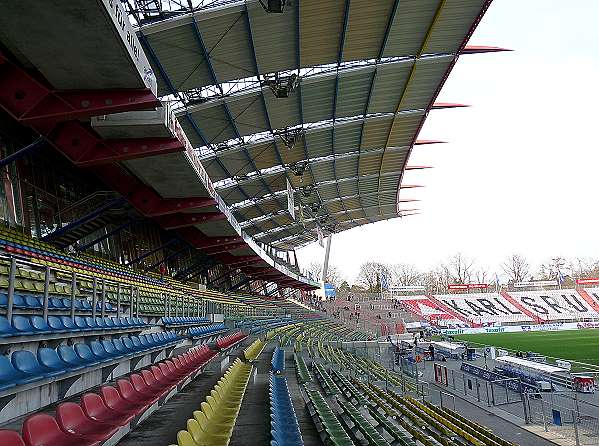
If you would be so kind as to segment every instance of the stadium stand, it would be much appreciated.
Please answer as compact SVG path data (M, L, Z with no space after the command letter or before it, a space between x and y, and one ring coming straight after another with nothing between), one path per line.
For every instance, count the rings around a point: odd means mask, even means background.
M414 429L387 417L384 435L362 409L344 403L375 401L373 388L352 382L345 373L350 369L397 385L401 379L373 361L334 347L403 331L403 326L382 321L386 311L396 311L373 302L349 324L338 323L311 292L320 286L300 271L294 250L325 235L373 222L409 215L396 207L411 148L436 141L416 139L431 110L461 106L434 101L460 55L501 49L465 46L489 5L489 0L426 2L301 2L230 2L153 2L121 1L5 2L0 19L0 154L4 177L0 199L0 432L1 446L54 446L115 444L136 431L170 423L169 411L155 412L208 375L222 376L175 437L179 446L230 444L253 373L257 375L263 350L279 342L270 367L268 407L263 407L273 446L304 444L290 389L297 387L323 440L338 444L386 444L404 430L426 446L432 446L423 424L446 446L452 441L443 424L406 397L400 402L418 415ZM421 313L435 312L458 324L472 321L430 295L416 305ZM306 213L300 225L282 194L288 193ZM286 374L286 352L293 350L297 374ZM31 17L44 17L43 26L31 26Z

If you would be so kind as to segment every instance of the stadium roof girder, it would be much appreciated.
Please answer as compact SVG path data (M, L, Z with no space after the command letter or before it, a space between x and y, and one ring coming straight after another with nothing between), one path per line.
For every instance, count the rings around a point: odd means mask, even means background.
M256 60L262 74L313 66L337 63L342 53L341 61L364 60L386 57L415 55L419 49L428 54L455 54L459 48L459 43L482 8L486 0L444 1L443 13L439 14L434 32L424 41L427 29L442 0L402 0L398 5L396 0L380 0L375 3L367 0L353 0L346 12L345 2L335 0L304 0L295 8L287 8L284 14L267 14L256 1L251 1L202 10L157 23L140 26L140 30L154 49L179 92L211 84L212 80L201 53L194 45L193 30L188 25L195 19L203 35L208 52L217 60L213 67L221 82L247 77L252 71L248 32L242 16L246 15L253 29ZM339 37L345 25L346 30L341 49ZM159 91L162 95L169 90L159 82ZM272 41L282 42L273 49Z
M398 111L424 110L432 98L425 92L432 89L442 77L452 56L442 56L413 61L413 59L390 62L378 65L363 66L304 78L295 92L289 98L276 98L267 86L184 108L178 112L180 117L191 116L200 129L201 137L190 122L180 119L194 147L215 144L229 144L236 139L266 132L271 134L275 130L280 131L287 128L302 128L306 125L337 119L396 112L399 95L392 92L396 89L401 90L413 65L420 65L423 77L428 81L405 102L405 107ZM213 158L229 149L225 149L203 159ZM231 109L235 110L231 120ZM271 115L276 120L271 123ZM233 120L238 124L236 129Z
M181 116L197 135L196 145L217 143L226 148L203 158L211 179L224 182L217 186L234 212L253 218L252 231L276 223L282 226L278 231L285 238L293 237L289 229L293 222L285 213L285 178L295 187L314 185L313 197L337 227L349 227L365 220L376 221L371 211L378 211L382 219L397 213L397 199L393 204L391 188L399 190L409 153L428 111L434 107L433 100L463 46L463 42L490 2L486 0L382 0L374 4L365 0L339 1L305 0L281 15L269 16L254 2L217 7L189 15L205 42L203 51L191 50L189 35L182 33L186 16L141 28L151 41L156 40L159 53L174 36L193 54L194 67L185 80L196 82L195 86L175 86L179 92L211 85L219 87L230 81L258 85L263 74L332 64L336 72L307 75L295 95L283 104L280 100L269 100L270 90L261 87L188 108ZM389 102L390 123L384 129L378 128L376 136L387 138L375 149L368 137L369 114L374 114L377 90L385 66L404 64L404 84L382 87L380 92ZM325 86L318 96L327 95L329 128L315 140L309 132L311 126L327 126L326 119L312 118L310 89L320 84ZM296 144L295 150L284 151L274 131L293 127L305 130L307 136ZM341 138L344 122L338 119L357 122L357 142L353 144ZM362 74L360 89L343 91L343 84L358 72ZM400 125L400 113L406 110L420 110L409 126ZM166 69L185 67L181 54L173 54ZM286 167L299 162L306 162L303 175L298 177ZM264 134L270 134L270 143L246 144ZM355 95L359 98L347 110L340 101ZM362 61L354 68L343 67L347 61ZM267 53L274 38L277 54ZM389 57L409 57L405 60L381 61ZM392 86L402 93L390 99ZM405 139L405 144L390 143L394 138ZM461 104L439 104L438 108L454 107ZM289 123L278 118L285 115L295 120ZM210 125L206 117L223 125ZM429 76L424 70L432 70L437 75ZM324 25L328 33L317 32ZM268 196L264 202L255 196ZM360 218L351 218L361 211ZM232 147L235 140L243 142ZM395 147L407 147L403 152ZM353 194L356 198L342 199Z

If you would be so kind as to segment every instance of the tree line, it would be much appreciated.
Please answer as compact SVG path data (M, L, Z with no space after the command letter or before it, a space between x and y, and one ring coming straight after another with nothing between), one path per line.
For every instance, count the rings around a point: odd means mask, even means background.
M573 286L576 279L583 278L599 277L599 260L578 258L569 259L559 256L549 258L537 268L532 268L524 255L516 253L509 256L493 271L477 264L475 260L461 253L457 253L428 270L423 271L408 263L391 264L374 261L366 261L361 264L358 275L351 283L343 276L335 265L330 265L327 275L327 282L333 284L338 290L346 290L372 292L381 292L381 272L390 286L424 286L427 292L438 293L445 293L449 284L485 283L494 285L498 277L501 284L509 287L516 282L561 279L563 286ZM314 280L322 280L322 265L313 262L308 268Z

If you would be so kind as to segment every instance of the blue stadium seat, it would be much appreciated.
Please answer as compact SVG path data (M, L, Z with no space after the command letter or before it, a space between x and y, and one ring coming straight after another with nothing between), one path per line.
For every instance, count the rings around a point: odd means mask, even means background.
M75 325L74 321L72 320L70 316L60 316L60 319L62 323L68 331L74 332L81 331L81 329Z
M30 295L26 295L24 298L25 303L29 308L34 309L41 309L43 305L41 301L38 297Z
M128 351L132 353L135 353L137 350L133 343L129 337L122 337L121 340L123 344Z
M11 324L5 316L0 316L0 337L9 337L14 336L19 334Z
M0 391L2 391L16 386L19 376L17 371L15 370L10 361L7 357L2 355L0 358Z
M86 362L77 355L72 346L62 345L57 348L58 356L73 370L79 370L87 366Z
M0 390L4 390L19 385L33 382L43 378L36 376L29 376L15 369L11 361L8 357L2 355L0 358Z
M74 322L77 327L82 330L85 331L93 330L93 328L88 325L85 318L80 316L75 316L75 318Z
M145 349L145 348L144 344L143 346L138 336L131 336L130 338L137 352Z
M98 326L95 319L92 317L88 317L90 316L84 318L89 327L94 330L98 330L102 329L103 326Z
M276 374L280 374L284 372L285 366L285 351L277 347L276 347L273 353L273 356L271 361L271 365L272 371Z
M66 308L60 298L52 297L50 298L49 299L49 308L56 309L64 309Z
M139 340L144 349L149 349L151 348L151 344L148 341L145 335L141 335L140 337L139 335Z
M125 356L130 354L131 353L130 349L129 349L124 345L123 340L116 338L118 339L113 339L112 342L115 348L119 353L120 355Z
M45 347L43 347L38 349L37 354L37 358L40 365L56 372L64 373L71 370L70 369L69 365L62 360L54 349Z
M13 353L11 359L12 362L15 369L31 377L40 377L47 378L57 376L64 373L64 371L52 370L41 365L33 354L33 353L27 350L21 350Z
M25 300L22 295L16 294L14 294L13 299L13 306L19 308L27 308L27 306Z
M7 307L8 303L8 297L6 293L0 293L0 306L3 307Z
M82 308L85 311L90 311L91 313L92 308L91 303L87 300L81 300Z
M59 316L48 316L48 325L52 328L53 332L58 333L63 333L68 331Z
M90 342L89 347L95 357L100 361L104 362L109 361L112 359L111 357L106 351L101 343L97 341L94 341Z
M270 392L271 414L271 434L274 444L281 446L303 446L303 441L293 406L291 401L287 384L286 378L279 376L274 376L271 372L270 377Z
M32 326L30 322L29 318L19 315L15 315L13 318L13 325L20 335L31 335L35 334L35 330Z
M79 343L74 346L75 351L80 358L88 364L98 364L102 361L95 356L88 345L81 343Z
M102 340L101 343L105 350L108 355L114 358L121 357L123 356L115 347L112 341L110 340Z
M53 330L52 329L44 319L40 316L37 316L33 315L35 316L31 316L30 321L32 326L36 331L37 332L50 332Z

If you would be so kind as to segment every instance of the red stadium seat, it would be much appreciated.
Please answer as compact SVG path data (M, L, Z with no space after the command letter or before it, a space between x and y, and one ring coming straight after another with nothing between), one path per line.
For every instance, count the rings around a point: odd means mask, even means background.
M178 378L170 376L165 376L161 369L157 366L153 365L151 368L152 373L157 381L165 385L169 384L170 385L175 385L180 381Z
M143 379L148 386L156 392L162 394L170 392L173 387L172 385L168 383L164 384L159 382L155 377L150 370L145 369L141 371Z
M132 386L135 391L142 395L146 397L152 397L150 405L159 400L159 398L162 393L162 389L156 389L149 386L144 379L142 375L136 374L132 374L129 378Z
M142 394L135 390L133 386L130 381L123 379L119 379L117 382L117 388L122 397L126 400L134 404L147 407L152 404L156 401L152 396Z
M148 405L134 403L123 398L116 388L109 386L103 386L100 391L103 400L108 408L127 416L132 415L136 416L142 412Z
M117 426L123 426L129 423L135 416L134 414L129 414L127 415L116 411L108 407L100 396L94 393L86 393L81 398L81 405L86 415L90 418L97 421Z
M56 411L56 418L60 427L64 431L82 438L88 440L104 441L108 439L118 431L119 427L90 419L85 414L80 405L70 402L59 404Z
M27 446L21 437L21 436L18 432L10 430L0 430L0 445L5 446Z
M24 423L22 429L22 436L27 446L95 446L100 444L100 441L82 438L78 436L63 432L58 425L55 418L46 414L36 414L27 418Z

